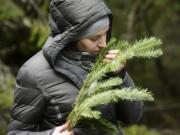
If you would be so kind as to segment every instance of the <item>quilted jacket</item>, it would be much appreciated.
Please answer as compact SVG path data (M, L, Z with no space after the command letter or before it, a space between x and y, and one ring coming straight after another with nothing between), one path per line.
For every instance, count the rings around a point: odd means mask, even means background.
M60 55L62 49L70 43L75 41L79 32L90 25L98 19L108 14L112 25L112 17L111 12L102 0L51 0L50 5L50 22L51 34L47 40L42 50L40 51L27 61L19 70L16 80L16 86L14 94L14 102L11 113L12 119L8 127L8 135L51 135L55 127L65 123L68 113L72 110L72 106L85 79L88 73L86 70L77 65L70 63ZM131 124L136 122L141 118L143 107L143 103L138 101L131 102L127 101L123 101L116 104L109 104L101 107L100 109L104 117L115 124L119 120L126 124ZM73 129L76 135L102 135L101 131L94 130L84 125L79 125ZM123 83L121 87L133 87L134 84L127 72L125 70L123 76ZM108 40L110 39L111 27L108 33Z

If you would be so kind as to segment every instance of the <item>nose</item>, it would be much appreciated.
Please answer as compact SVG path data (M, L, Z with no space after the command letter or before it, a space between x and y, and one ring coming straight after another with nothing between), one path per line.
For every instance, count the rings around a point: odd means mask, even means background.
M104 35L100 38L98 46L101 48L105 48L107 45L106 39L106 35Z

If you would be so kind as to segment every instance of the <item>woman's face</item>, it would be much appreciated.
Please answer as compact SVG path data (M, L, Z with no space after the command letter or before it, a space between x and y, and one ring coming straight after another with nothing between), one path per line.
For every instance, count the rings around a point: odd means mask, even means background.
M93 35L89 37L81 39L76 43L76 46L79 51L82 51L87 52L91 54L98 54L101 49L106 47L107 45L106 40L107 36L107 32L109 29L109 27L107 27L105 28Z

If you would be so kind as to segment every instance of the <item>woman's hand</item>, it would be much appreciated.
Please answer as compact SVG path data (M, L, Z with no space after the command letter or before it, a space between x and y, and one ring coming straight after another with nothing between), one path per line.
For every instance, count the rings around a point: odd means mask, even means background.
M65 123L64 125L56 127L53 133L51 134L54 135L74 135L73 131L69 131L67 130L68 128L68 123Z
M108 63L115 59L118 54L119 50L109 50L111 51L107 51L109 52L105 55L104 62L107 62ZM118 70L117 70L113 73L116 74L120 73L125 66L125 64L122 64L121 66L120 64Z

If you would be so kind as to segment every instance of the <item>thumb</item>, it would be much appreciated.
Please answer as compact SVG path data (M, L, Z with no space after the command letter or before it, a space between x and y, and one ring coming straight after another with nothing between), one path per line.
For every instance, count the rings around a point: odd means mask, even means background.
M69 127L69 125L67 121L64 125L62 125L59 131L62 132L68 129Z

